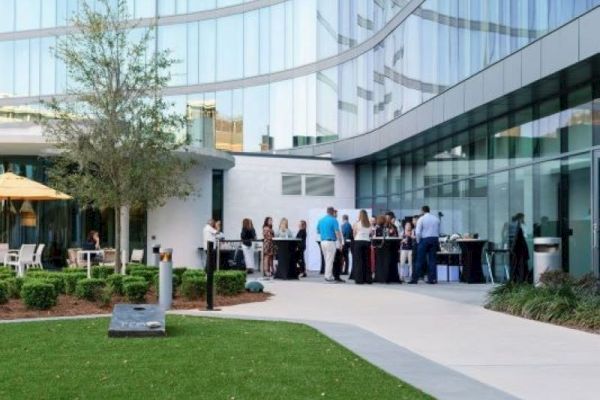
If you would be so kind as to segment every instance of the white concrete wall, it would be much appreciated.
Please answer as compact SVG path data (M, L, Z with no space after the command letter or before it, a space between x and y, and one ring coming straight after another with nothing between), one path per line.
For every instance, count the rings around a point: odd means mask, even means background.
M200 252L196 249L202 246L202 230L211 214L212 206L212 171L209 167L197 166L190 172L191 180L195 186L196 193L184 200L180 199L171 199L164 206L148 211L147 228L147 251L149 264L152 259L151 253L153 244L160 244L164 247L173 248L173 261L175 266L180 266L200 268L201 264Z
M309 210L317 208L325 208L330 205L340 209L347 208L354 208L355 198L355 188L354 167L350 165L333 165L329 159L278 157L274 157L259 155L235 155L235 167L225 172L224 181L224 233L226 238L238 239L240 234L242 219L247 217L252 219L258 235L262 237L262 224L266 216L273 217L276 231L282 217L288 218L291 230L296 234L299 221L303 219L309 221ZM335 175L335 196L331 197L313 196L296 196L282 195L282 173L291 173ZM308 229L316 229L309 226Z

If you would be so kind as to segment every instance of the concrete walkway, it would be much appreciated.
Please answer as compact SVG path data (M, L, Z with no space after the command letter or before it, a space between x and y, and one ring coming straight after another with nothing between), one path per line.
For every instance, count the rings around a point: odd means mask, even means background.
M480 285L441 284L436 286L421 284L417 286L401 285L385 286L381 285L327 284L315 279L303 281L265 281L266 289L275 294L269 301L227 307L211 316L305 321L377 365L438 398L457 399L507 398L540 399L591 399L599 397L597 382L600 375L600 336L583 332L518 318L486 310L481 307L490 286ZM192 312L187 314L207 315L207 312Z

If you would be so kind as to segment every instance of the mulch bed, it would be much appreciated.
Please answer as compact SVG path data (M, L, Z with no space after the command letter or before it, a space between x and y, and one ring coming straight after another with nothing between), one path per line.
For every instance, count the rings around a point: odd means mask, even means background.
M119 296L113 296L113 300L111 304L106 306L80 299L73 296L60 295L58 299L58 304L49 310L34 310L28 309L20 299L10 299L7 304L0 305L0 320L6 320L26 318L32 318L66 316L72 316L96 314L104 314L111 313L114 304L119 303L127 303L126 299ZM215 296L214 301L216 307L228 306L246 303L266 301L272 294L268 293L255 293L245 292L238 295L232 296ZM177 296L173 301L172 309L179 310L197 309L206 310L206 299L191 301ZM154 291L151 289L146 297L147 303L158 303L157 297Z

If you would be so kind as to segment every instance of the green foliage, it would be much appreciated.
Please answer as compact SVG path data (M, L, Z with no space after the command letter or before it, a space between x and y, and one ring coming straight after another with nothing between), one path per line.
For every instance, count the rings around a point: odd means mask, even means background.
M0 267L0 280L2 280L8 278L14 277L16 276L16 272L11 269L7 267ZM2 261L1 259L0 262Z
M67 295L71 295L75 294L77 284L80 280L87 279L87 273L78 268L76 271L71 271L65 272L63 269L62 277L64 282L65 288L65 292Z
M27 270L25 274L26 278L31 278L35 279L40 278L44 278L54 273L48 271L42 270Z
M107 285L103 288L102 289L99 298L100 305L105 306L111 305L110 304L112 300L113 292L113 291L112 287L111 287Z
M188 269L182 273L182 283L186 278L193 277L205 277L206 275L205 271L200 269Z
M180 282L182 281L183 275L188 269L187 267L181 267L179 268L173 268L173 275L178 277Z
M66 290L65 280L64 279L64 275L60 273L55 272L53 273L49 273L46 275L39 278L40 279L47 282L52 284L55 288L57 294L64 294Z
M158 269L156 268L146 268L142 269L136 269L132 271L131 270L130 276L139 277L143 278L148 284L149 284L153 283L155 278L158 274Z
M214 275L215 285L217 294L229 296L234 295L241 293L245 291L246 277L246 271L217 271Z
M20 291L22 284L23 280L21 278L9 277L11 278L0 279L0 283L3 282L6 284L7 290L7 294L9 298L18 299L20 296Z
M123 281L123 285L124 285L131 282L142 282L147 283L144 277L138 276L123 276L122 283Z
M1 281L0 279L0 304L4 304L8 303L9 297L9 290L8 285L6 281Z
M114 274L114 267L106 266L93 266L91 270L92 279L93 278L106 279L110 275Z
M129 281L123 285L123 289L126 296L129 302L134 303L145 303L145 297L147 293L148 289L148 285L146 281L137 280L139 281Z
M118 274L114 274L107 277L106 282L107 280L107 285L111 290L111 292L118 295L122 295L124 294L123 289L123 276Z
M198 275L194 276L192 275L186 276L184 275L182 283L180 289L180 295L189 300L197 300L205 296L206 292L206 276L202 276Z
M48 309L56 305L58 294L52 284L41 280L29 279L23 283L21 291L21 297L25 305L30 308L39 309Z
M176 292L181 283L181 279L177 275L173 274L172 277L172 292L174 296ZM156 290L156 293L158 296L159 292L159 276L158 274L154 277L153 282L153 284Z
M600 328L600 294L598 290L598 279L592 276L585 276L576 280L561 271L543 274L540 281L544 283L538 287L526 284L516 284L508 283L494 288L490 293L486 307L491 309L541 321L596 330Z
M78 281L76 287L75 295L79 298L88 300L89 301L95 301L99 300L103 290L106 285L106 280L101 279L97 278L87 278Z

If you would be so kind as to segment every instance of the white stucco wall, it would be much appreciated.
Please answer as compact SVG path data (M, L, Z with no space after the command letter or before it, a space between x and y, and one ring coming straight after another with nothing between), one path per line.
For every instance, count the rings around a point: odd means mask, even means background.
M173 248L173 262L175 266L182 266L198 268L202 265L200 255L197 249L202 244L202 230L211 213L212 207L212 168L199 166L190 171L191 180L195 186L196 193L184 200L180 199L171 199L164 206L149 211L147 219L147 245L148 263L152 260L152 245L159 244L164 247Z
M282 217L288 218L291 230L296 234L299 221L303 219L309 221L309 210L317 208L325 208L330 205L340 209L345 208L353 208L355 201L355 188L354 167L350 165L333 165L329 159L307 158L275 157L260 155L235 155L235 167L225 172L224 180L224 225L223 232L227 238L238 239L240 234L242 219L247 217L252 219L258 235L262 237L261 229L263 221L266 216L273 217L276 231ZM331 197L301 195L297 196L282 195L282 173L293 173L327 175L335 175L335 196Z

